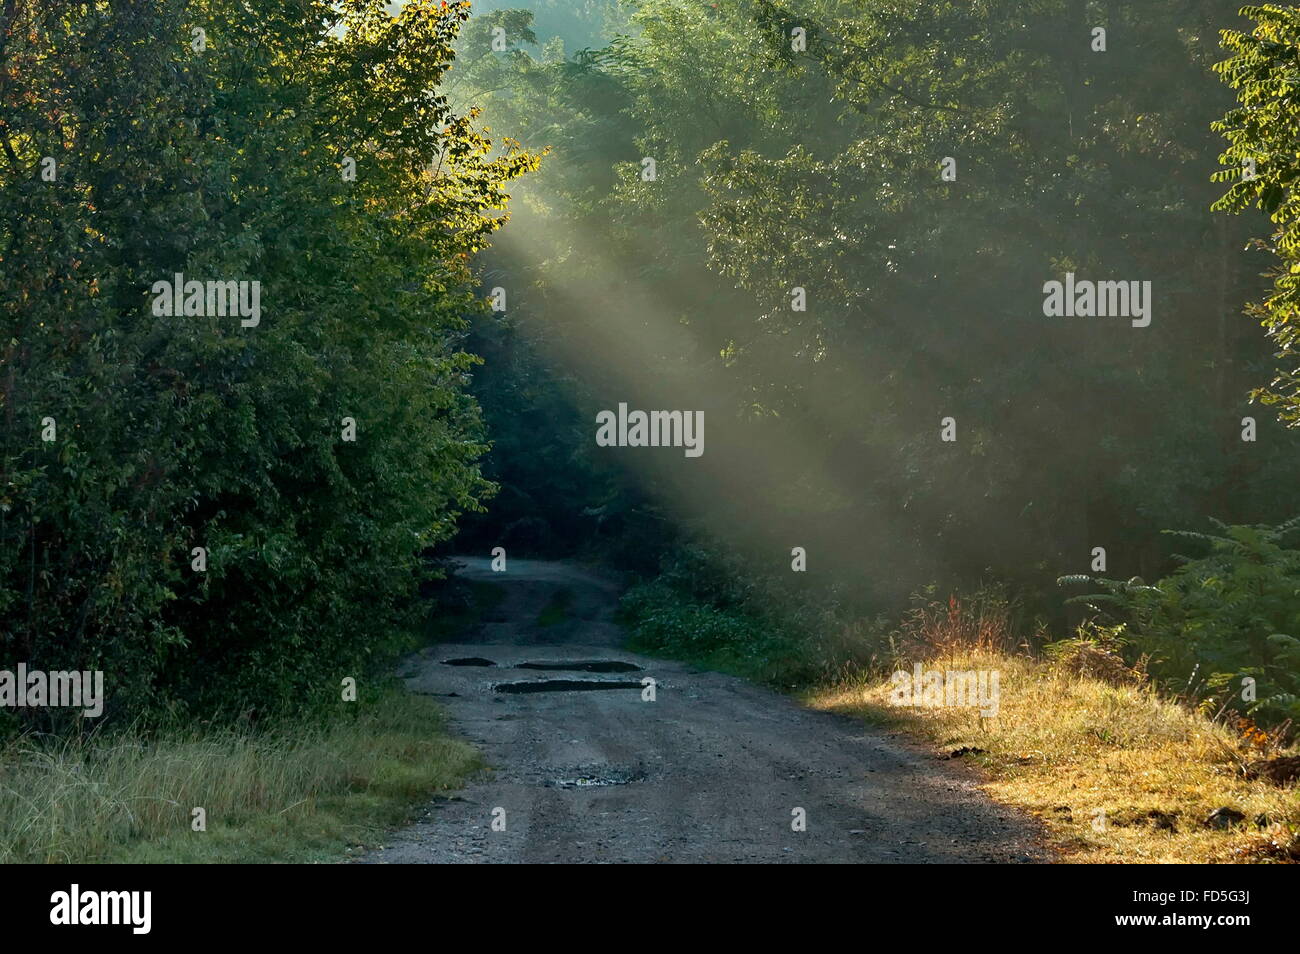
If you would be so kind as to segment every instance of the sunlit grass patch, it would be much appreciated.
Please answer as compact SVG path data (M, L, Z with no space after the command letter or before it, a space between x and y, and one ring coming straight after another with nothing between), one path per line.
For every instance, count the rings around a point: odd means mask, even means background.
M972 708L891 706L889 679L862 676L810 694L808 700L815 708L850 713L909 729L945 752L969 746L983 751L971 757L987 772L986 791L1001 802L1021 807L1042 819L1065 861L1183 863L1285 860L1300 835L1300 789L1244 779L1238 768L1253 753L1231 729L1138 685L1114 685L1092 677L1070 674L1032 658L993 653L969 653L928 660L926 668L958 670L998 670L1001 675L998 714L984 719ZM1223 806L1241 813L1245 820L1223 831L1205 825L1206 817Z

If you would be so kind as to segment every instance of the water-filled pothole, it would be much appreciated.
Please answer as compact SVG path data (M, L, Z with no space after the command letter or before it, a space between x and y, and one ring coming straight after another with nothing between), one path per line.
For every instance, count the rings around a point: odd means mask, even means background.
M638 770L624 770L608 766L579 768L572 774L551 780L548 784L555 787L567 789L572 788L585 788L617 786L645 780L645 772Z
M442 664L453 666L465 666L488 667L494 666L497 664L492 660L480 657L466 657L444 660Z
M630 663L613 660L602 660L580 661L532 662L521 663L514 668L551 671L576 671L598 673L615 673L641 671L642 667Z
M591 691L625 689L643 689L642 683L625 681L567 680L552 680L508 683L497 684L494 688L497 693L517 694L572 691Z

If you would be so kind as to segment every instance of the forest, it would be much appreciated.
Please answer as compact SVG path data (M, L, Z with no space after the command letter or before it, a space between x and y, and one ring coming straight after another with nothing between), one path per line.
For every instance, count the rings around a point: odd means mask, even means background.
M1231 0L406 0L0 1L0 782L0 860L229 860L279 805L310 796L329 836L300 837L277 858L302 861L360 826L394 825L422 792L451 786L479 763L453 732L418 769L406 761L441 710L395 684L395 667L495 596L455 573L457 555L595 566L623 584L617 612L631 651L737 675L816 706L849 711L916 660L993 655L1027 711L1086 696L1051 688L1060 673L1094 681L1086 705L1123 689L1133 706L1217 740L1164 746L1165 757L1236 766L1252 779L1294 759L1300 708L1300 342L1300 10ZM72 779L103 771L134 792L173 784L166 763L196 759L194 787L230 782L228 842L200 849L160 840L214 798L171 791L144 823ZM1115 838L1085 860L1221 860L1214 852L1253 852L1248 860L1300 860L1300 803L1286 786L1258 795L1260 830L1174 856ZM27 703L22 672L101 674L103 710ZM383 792L380 818L349 815L357 784ZM941 746L983 721L912 727ZM99 745L128 739L135 763L110 766ZM272 762L286 767L266 794L245 792ZM1223 802L1216 780L1186 817ZM996 773L999 740L979 743Z
M701 3L646 3L608 46L567 56L498 13L481 16L463 42L470 69L460 79L502 128L549 155L521 187L511 227L489 253L489 284L509 287L511 307L476 331L475 349L489 358L474 384L495 444L485 466L503 490L466 528L473 542L563 552L588 546L658 581L632 595L742 614L748 626L815 635L886 619L878 644L919 594L994 590L1024 610L1027 639L1060 638L1086 617L1125 627L1131 654L1156 656L1168 682L1210 687L1250 670L1268 683L1260 717L1278 723L1297 716L1294 508L1287 489L1297 485L1295 347L1288 206L1293 170L1276 164L1287 121L1263 122L1256 112L1288 109L1278 95L1293 12L1215 2L1123 4ZM618 456L591 446L589 420L627 398L631 407L700 407L710 423L708 453L695 463L653 450ZM840 665L781 635L762 664L801 672ZM484 57L496 22L523 39L508 57ZM752 657L748 636L729 647L722 636L706 650ZM539 448L536 429L559 418L565 427ZM792 547L807 552L807 572L790 572ZM1132 310L1129 320L1106 315L1106 299Z

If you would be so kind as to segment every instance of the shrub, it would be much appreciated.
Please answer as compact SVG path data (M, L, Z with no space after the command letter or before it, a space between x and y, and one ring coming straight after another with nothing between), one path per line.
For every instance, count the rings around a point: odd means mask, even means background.
M1300 720L1300 562L1300 551L1284 544L1300 531L1300 518L1277 526L1229 526L1216 522L1219 534L1181 532L1177 535L1209 548L1209 554L1199 558L1181 557L1177 571L1149 586L1136 578L1126 581L1063 576L1061 583L1092 582L1101 586L1101 592L1072 598L1125 625L1125 636L1135 650L1150 655L1153 672L1165 689L1199 698L1213 698L1268 722Z
M735 607L726 608L701 602L663 580L636 585L624 596L621 606L622 613L632 626L631 648L641 651L710 664L775 685L789 686L808 681L813 675L814 665L797 639L765 620L745 613Z

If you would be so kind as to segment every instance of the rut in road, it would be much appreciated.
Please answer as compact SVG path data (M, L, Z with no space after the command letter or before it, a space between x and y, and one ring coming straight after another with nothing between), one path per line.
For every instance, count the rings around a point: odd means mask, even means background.
M804 709L790 699L742 680L621 651L622 631L613 619L620 586L600 574L564 562L511 560L505 573L493 573L486 559L462 558L461 576L502 585L505 596L488 621L461 643L434 646L407 660L403 674L410 690L435 696L448 709L451 729L480 747L492 768L453 797L436 799L422 819L358 862L767 862L944 863L1051 861L1031 821L985 797L969 770L846 717ZM538 617L562 587L569 597L565 622L542 626ZM644 677L655 679L655 701L643 701ZM802 809L807 829L793 830L797 809ZM504 819L504 830L494 830L493 818Z

